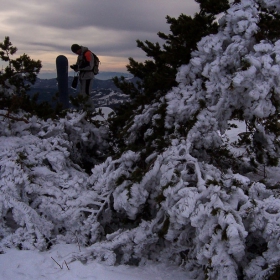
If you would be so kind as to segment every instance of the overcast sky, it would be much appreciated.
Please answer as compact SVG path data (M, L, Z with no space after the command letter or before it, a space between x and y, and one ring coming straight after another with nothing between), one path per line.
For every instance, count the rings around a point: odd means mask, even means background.
M166 22L166 15L177 18L180 14L193 15L198 11L198 4L193 0L69 0L27 0L23 1L15 0L2 0L0 14L0 41L3 42L5 36L9 36L12 44L18 48L16 56L26 53L33 59L38 59L42 61L43 66L41 73L52 72L56 73L55 64L56 57L61 54L65 55L69 60L69 64L73 64L76 60L76 56L70 50L71 44L76 43L88 47L101 58L101 71L113 71L124 72L128 63L128 57L132 57L138 61L144 61L145 53L136 46L136 40L156 42L160 40L157 35L158 31L169 33L169 26Z

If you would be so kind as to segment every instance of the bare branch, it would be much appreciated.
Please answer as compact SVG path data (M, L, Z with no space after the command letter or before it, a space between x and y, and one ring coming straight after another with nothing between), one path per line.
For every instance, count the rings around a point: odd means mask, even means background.
M0 114L0 116L4 116L3 117L11 119L17 121L24 121L25 123L29 123L27 119L23 118L19 118L11 116L8 114L4 115L6 114Z
M67 264L65 260L64 263L65 263L68 270L70 270L70 269Z
M51 257L56 264L62 269L63 269L63 265L62 267L53 257ZM67 265L67 267L68 267L68 266Z

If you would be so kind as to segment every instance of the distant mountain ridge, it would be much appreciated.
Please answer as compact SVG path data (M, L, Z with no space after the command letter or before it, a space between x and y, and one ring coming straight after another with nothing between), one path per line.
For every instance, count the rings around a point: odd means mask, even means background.
M49 89L49 90L53 89L57 90L57 80L56 78L48 79L43 79L37 78L35 84L30 88L38 90L39 89ZM110 89L120 91L115 85L112 79L104 80L100 80L96 78L95 78L93 83L93 87L92 89L94 90L103 88L104 89ZM73 80L73 76L69 76L68 79L68 87L71 88L71 85Z
M101 71L96 77L100 80L105 80L112 79L112 78L117 76L118 77L123 76L128 78L132 78L133 77L131 74L127 73L119 72L107 71L103 72ZM53 73L40 73L38 74L38 78L43 79L54 79L57 77L57 73L55 72L51 72ZM73 76L75 72L71 71L69 72L69 76Z
M129 96L125 95L119 88L117 88L112 79L102 80L95 77L93 84L92 90L90 95L94 102L96 107L106 106L109 107L114 108L120 104L129 101ZM55 95L58 91L57 78L48 79L44 79L38 78L37 79L34 85L31 85L31 89L28 92L31 96L39 92L38 98L38 102L46 101L52 104L54 104L52 100ZM79 91L79 83L77 89L70 88L73 80L73 76L68 76L68 94L72 96L76 96ZM126 76L131 82L135 83L140 79L136 78L130 78Z

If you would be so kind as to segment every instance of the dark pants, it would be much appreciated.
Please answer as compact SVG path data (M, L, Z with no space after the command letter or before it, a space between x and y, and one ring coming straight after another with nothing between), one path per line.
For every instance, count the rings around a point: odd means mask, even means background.
M79 94L83 96L87 96L89 97L88 104L90 106L90 110L95 111L95 107L91 98L90 99L90 95L92 88L93 79L80 79L80 92Z
M92 89L92 87L93 79L80 79L80 94L83 95L87 95L89 96Z

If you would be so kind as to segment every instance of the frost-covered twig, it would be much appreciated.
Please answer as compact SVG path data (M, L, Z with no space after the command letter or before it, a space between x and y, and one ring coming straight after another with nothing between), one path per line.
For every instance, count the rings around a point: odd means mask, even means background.
M78 245L80 253L81 252L81 248L78 236L77 237L77 232L73 233L74 232L70 231L73 235L75 235Z

